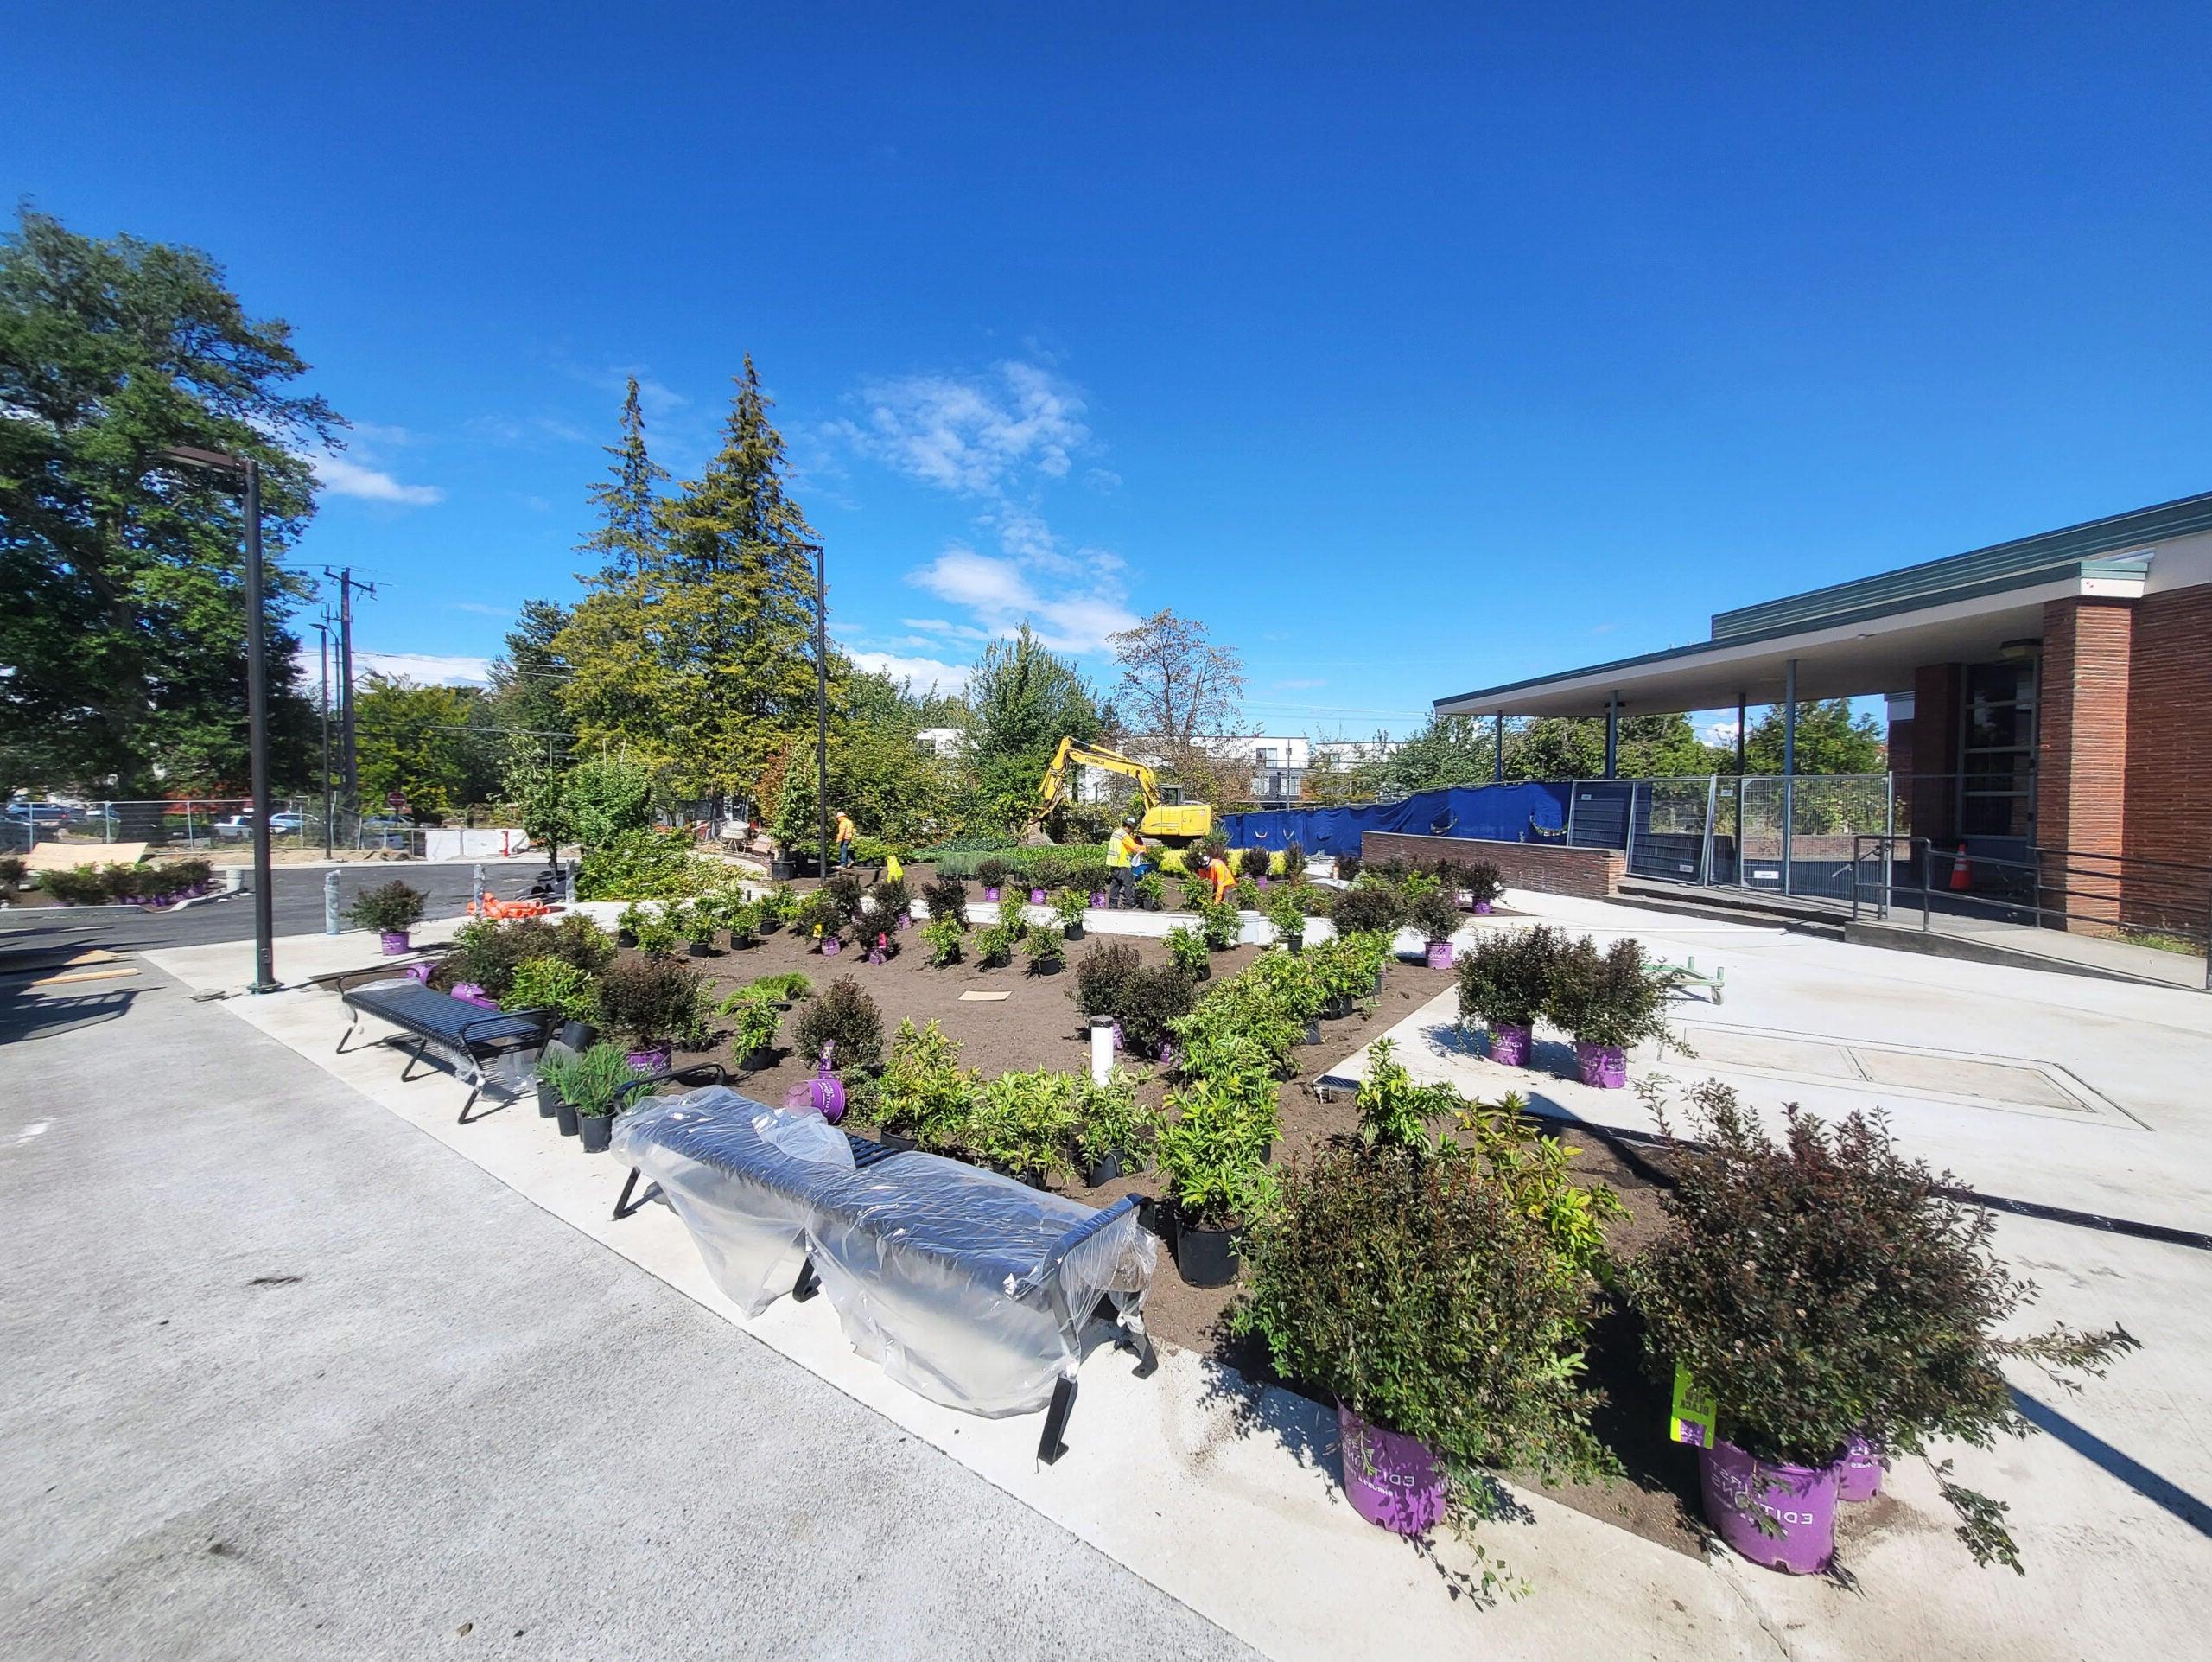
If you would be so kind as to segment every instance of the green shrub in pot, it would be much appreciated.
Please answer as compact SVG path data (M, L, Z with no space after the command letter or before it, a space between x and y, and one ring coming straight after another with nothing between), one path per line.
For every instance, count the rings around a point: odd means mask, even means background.
M931 920L948 920L963 931L967 927L966 915L967 891L965 883L957 878L940 876L924 887L923 897Z
M603 971L599 982L599 1000L605 1026L632 1041L632 1048L641 1051L668 1042L695 1044L704 1036L703 983L697 971L674 958L635 954L618 958Z
M794 1031L794 1045L801 1057L810 1061L819 1056L824 1044L834 1044L833 1066L841 1074L874 1073L883 1064L882 1021L879 1007L852 976L838 977L802 1014Z
M1761 1461L1822 1468L1857 1436L1891 1456L1926 1459L1959 1520L1956 1532L1977 1561L2022 1569L2002 1503L1958 1483L1933 1448L1945 1439L1990 1449L1998 1437L2028 1434L2002 1370L2007 1361L2025 1360L2069 1386L2075 1374L2094 1376L2138 1342L2121 1328L2087 1334L2060 1325L2025 1337L2003 1332L2037 1293L1994 1256L1993 1214L1944 1197L1958 1181L1897 1152L1883 1117L1853 1112L1829 1127L1791 1105L1781 1137L1772 1137L1729 1087L1711 1080L1694 1091L1689 1128L1699 1143L1675 1149L1676 1186L1660 1192L1667 1231L1628 1266L1627 1279L1655 1366L1668 1379L1679 1363L1717 1400L1719 1436Z
M1339 895L1332 915L1338 930L1349 933L1393 933L1405 920L1405 901L1395 888L1370 877L1364 878Z
M614 1112L616 1097L625 1085L646 1076L630 1067L621 1045L603 1041L580 1054L560 1053L550 1054L540 1062L539 1073L582 1118L606 1118Z
M1201 1228L1243 1229L1265 1213L1274 1199L1274 1176L1266 1163L1268 1150L1280 1127L1275 1081L1265 1073L1249 1069L1190 1079L1167 1093L1155 1146L1157 1158L1183 1224Z
M895 1035L880 1081L878 1122L885 1130L912 1137L921 1148L934 1152L963 1152L966 1124L982 1087L979 1073L960 1067L963 1045L944 1034L935 1020L921 1029L905 1019Z
M1072 1148L1077 1165L1086 1168L1118 1156L1126 1170L1140 1169L1157 1125L1138 1100L1134 1083L1122 1067L1115 1067L1103 1084L1093 1081L1088 1075L1076 1075L1071 1105L1073 1124Z
M947 967L959 962L963 955L966 939L965 925L955 915L933 915L919 927L918 933L926 952L926 961L933 967Z
M730 994L716 1006L717 1013L732 1020L731 1050L741 1063L756 1063L775 1045L781 1018L780 1001L772 992L747 987Z
M1057 926L1038 926L1029 929L1025 938L1024 946L1033 974L1055 974L1065 963L1066 948L1064 935Z
M1241 913L1236 894L1234 889L1220 901L1206 901L1195 909L1198 915L1198 930L1210 951L1221 952L1231 950L1238 944L1242 927Z
M381 933L396 933L406 931L422 920L427 902L424 894L399 879L363 890L355 898L346 913L347 920L356 927Z
M1531 1028L1553 1006L1554 967L1567 942L1560 932L1541 926L1523 929L1484 930L1459 964L1459 1011L1463 1019L1479 1020L1494 1031L1501 1026Z
M597 1025L601 1019L595 983L588 972L550 955L528 958L514 967L505 992L497 996L502 1009L549 1009L556 1011L563 1020Z
M1167 930L1164 941L1171 963L1189 979L1203 977L1210 970L1210 953L1205 939L1199 932L1187 926L1179 925Z
M1671 1038L1662 1019L1667 992L1637 939L1624 937L1601 952L1591 937L1560 944L1553 955L1551 990L1543 1012L1554 1024L1585 1043L1624 1049L1645 1040Z
M1287 942L1294 938L1302 939L1307 914L1301 889L1296 885L1287 882L1274 887L1261 898L1260 909L1275 931L1279 940Z
M1090 890L1071 887L1061 888L1052 899L1052 908L1063 932L1081 929L1084 921Z
M1440 887L1412 888L1409 882L1404 920L1429 944L1446 940L1459 926L1461 914L1452 893Z
M975 1101L963 1136L969 1155L999 1170L1046 1187L1071 1175L1077 1127L1075 1100L1079 1077L1049 1068L1003 1073L984 1084Z

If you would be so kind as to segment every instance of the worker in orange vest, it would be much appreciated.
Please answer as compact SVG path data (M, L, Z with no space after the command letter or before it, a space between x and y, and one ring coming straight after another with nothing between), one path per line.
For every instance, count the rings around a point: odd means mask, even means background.
M842 808L835 811L834 838L837 850L837 863L840 869L850 867L854 863L855 856L854 846L857 833L854 822Z
M1236 886L1236 881L1227 862L1217 850L1206 850L1198 874L1211 884L1212 901L1218 905Z

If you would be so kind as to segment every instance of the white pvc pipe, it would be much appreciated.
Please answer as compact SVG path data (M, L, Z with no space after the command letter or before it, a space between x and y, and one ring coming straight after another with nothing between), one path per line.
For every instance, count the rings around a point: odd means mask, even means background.
M1090 1067L1093 1082L1103 1086L1107 1081L1114 1064L1114 1049L1112 1022L1094 1018L1090 1029L1091 1053Z

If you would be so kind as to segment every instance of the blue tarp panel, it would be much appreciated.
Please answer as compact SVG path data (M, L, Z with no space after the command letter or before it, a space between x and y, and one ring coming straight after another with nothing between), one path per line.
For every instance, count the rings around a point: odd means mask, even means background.
M1568 786L1565 782L1525 781L1499 785L1453 787L1416 794L1397 803L1224 814L1223 833L1232 846L1278 849L1294 840L1311 855L1358 853L1360 836L1368 831L1449 836L1499 841L1563 843Z

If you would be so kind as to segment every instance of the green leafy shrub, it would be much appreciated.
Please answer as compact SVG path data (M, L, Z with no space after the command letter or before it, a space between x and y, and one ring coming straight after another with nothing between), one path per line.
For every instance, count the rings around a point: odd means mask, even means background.
M1104 1084L1094 1083L1087 1074L1077 1075L1070 1105L1073 1127L1073 1154L1077 1163L1087 1167L1115 1156L1141 1166L1157 1125L1140 1105L1134 1083L1119 1067L1111 1069Z
M749 984L745 990L764 993L777 999L795 1003L811 997L813 990L810 979L802 972L788 971L761 976Z
M1306 914L1300 889L1294 884L1285 882L1275 886L1263 896L1260 909L1281 939L1303 935Z
M1020 943L1027 929L1022 904L1017 897L1010 895L1001 901L996 922L977 933L976 944L979 963L985 967L1001 967L1011 962L1014 951Z
M741 1060L769 1051L774 1045L780 1024L779 999L772 992L748 987L732 993L716 1006L718 1014L733 1021L732 1053Z
M1555 1024L1586 1043L1625 1048L1647 1039L1663 1039L1669 1036L1662 1019L1666 994L1637 939L1624 938L1601 952L1589 936L1561 946L1553 958L1551 990L1545 1013Z
M602 972L599 984L600 1004L606 1026L632 1041L632 1049L645 1050L665 1041L696 1045L704 1035L703 983L698 973L680 959L642 954L620 956Z
M427 896L403 881L397 880L361 891L348 908L347 918L357 928L381 933L395 933L406 930L423 919Z
M601 1018L596 987L591 974L562 959L549 955L527 958L514 966L506 990L498 997L502 1009L549 1009L556 1011L563 1020L598 1024Z
M11 892L19 888L28 871L28 863L22 856L12 855L0 856L0 888Z
M1199 931L1209 949L1217 952L1231 950L1238 944L1242 928L1241 912L1233 892L1218 901L1209 901L1198 907Z
M1065 942L1058 928L1046 926L1030 928L1025 939L1024 945L1033 973L1054 972L1065 959Z
M961 1042L944 1034L935 1020L921 1029L905 1019L894 1037L880 1083L877 1122L886 1130L912 1137L921 1147L935 1152L957 1152L964 1149L965 1125L982 1085L979 1073L960 1067Z
M1079 927L1084 923L1088 904L1089 891L1085 888L1071 887L1061 888L1052 898L1052 908L1063 931Z
M1074 1102L1077 1076L1049 1069L1003 1073L986 1083L976 1101L963 1135L969 1152L979 1160L1002 1171L1046 1185L1071 1175L1077 1125Z
M837 977L802 1014L795 1028L794 1043L800 1054L810 1062L819 1056L825 1043L834 1045L832 1065L841 1072L873 1073L883 1064L882 1016L875 1003L851 976Z
M964 926L957 917L934 915L919 927L918 933L926 951L926 962L933 967L948 967L960 962L964 953L966 937Z
M1494 1030L1501 1025L1532 1027L1552 1003L1555 966L1566 939L1557 931L1541 926L1523 930L1482 932L1459 965L1459 1009L1462 1017L1480 1021Z
M1339 894L1332 916L1339 930L1355 933L1393 933L1405 920L1405 901L1394 887L1374 881L1370 876Z
M1148 869L1135 880L1133 892L1137 904L1143 908L1156 910L1164 907L1166 899L1165 879L1159 869Z
M48 896L58 903L68 905L96 905L106 903L111 895L103 870L91 864L67 869L49 869L41 873L41 887Z
M1015 846L983 850L950 850L926 851L923 856L932 860L939 877L975 878L987 887L1001 887L1009 877L1018 877L1048 887L1073 880L1076 875L1104 867L1106 850L1103 844L1065 844L1044 846Z
M1847 1437L1862 1435L1893 1456L1928 1455L1933 1441L1949 1437L1986 1449L1998 1436L2027 1434L2001 1368L2008 1360L2026 1360L2066 1384L2073 1372L2095 1376L2136 1341L2120 1328L2088 1334L2059 1325L2034 1336L2008 1337L2002 1330L2037 1294L1993 1256L1993 1216L1942 1197L1957 1181L1897 1153L1883 1118L1852 1112L1830 1128L1791 1105L1783 1137L1776 1141L1726 1086L1709 1081L1693 1093L1692 1124L1703 1146L1678 1148L1676 1187L1660 1192L1667 1232L1628 1267L1632 1298L1643 1315L1654 1366L1683 1366L1718 1399L1722 1436L1760 1459L1817 1466L1834 1459ZM1953 1481L1948 1461L1933 1467L1975 1560L2022 1568L1999 1502Z
M1349 882L1359 876L1363 863L1362 856L1357 852L1339 853L1334 857L1335 873L1340 878Z
M1209 966L1209 952L1205 938L1197 929L1185 926L1177 926L1168 930L1164 939L1171 963L1187 977L1195 979L1205 973Z
M1453 1147L1338 1138L1281 1174L1277 1203L1254 1219L1243 1238L1250 1289L1231 1315L1237 1330L1262 1337L1277 1372L1324 1398L1335 1398L1367 1421L1418 1439L1439 1455L1448 1475L1448 1515L1459 1527L1500 1512L1499 1492L1486 1468L1530 1469L1547 1481L1595 1479L1617 1468L1588 1427L1597 1398L1582 1379L1592 1287L1588 1278L1567 1272L1544 1231L1521 1213L1509 1192Z
M568 821L579 842L593 853L626 837L648 834L651 823L651 779L645 766L626 757L605 757L581 761L569 770L560 795ZM588 898L624 898L619 894Z
M727 869L695 855L691 840L685 833L637 828L619 831L602 843L588 844L577 874L576 890L579 899L593 901L665 901L683 898L715 885L727 874Z
M678 928L667 907L632 903L618 915L618 928L632 936L639 950L651 956L664 957L672 954L679 940Z
M1559 1258L1564 1274L1592 1277L1610 1287L1617 1279L1605 1235L1605 1226L1630 1215L1614 1191L1601 1182L1576 1182L1570 1168L1580 1151L1548 1134L1526 1111L1526 1099L1511 1092L1494 1106L1478 1104L1461 1105L1457 1111L1459 1130L1470 1138L1472 1151L1511 1194L1519 1212L1543 1229Z
M594 976L613 959L617 949L613 938L589 918L581 914L568 914L550 928L550 955Z
M648 1075L631 1067L620 1045L602 1041L577 1056L556 1053L540 1061L539 1074L579 1115L598 1118L614 1113L615 1098L624 1086Z
M999 888L1004 886L1009 869L1007 860L994 854L975 862L973 869L977 880L987 888ZM948 867L944 862L940 861L937 868L940 876L958 876L957 870Z
M1156 1145L1158 1159L1182 1221L1205 1227L1234 1227L1248 1224L1265 1213L1274 1199L1273 1176L1266 1164L1267 1150L1277 1131L1278 1107L1274 1082L1262 1076L1243 1073L1192 1079L1167 1094Z

